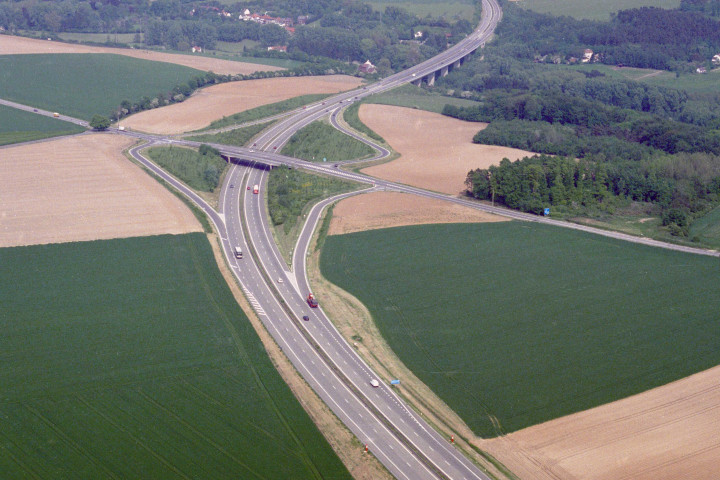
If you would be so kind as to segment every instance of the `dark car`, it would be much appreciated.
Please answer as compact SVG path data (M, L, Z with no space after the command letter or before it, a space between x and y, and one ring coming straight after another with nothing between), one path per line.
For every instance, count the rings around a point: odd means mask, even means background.
M247 186L247 190L250 190L252 188L249 186Z
M230 184L229 188L234 188L234 184Z
M302 317L304 321L309 321L309 316L305 315Z

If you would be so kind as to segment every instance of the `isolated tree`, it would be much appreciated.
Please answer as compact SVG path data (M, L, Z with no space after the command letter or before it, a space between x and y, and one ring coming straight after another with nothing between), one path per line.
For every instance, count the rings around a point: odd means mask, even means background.
M111 123L108 118L100 115L94 115L91 120L89 124L91 128L98 131L105 130L109 127Z

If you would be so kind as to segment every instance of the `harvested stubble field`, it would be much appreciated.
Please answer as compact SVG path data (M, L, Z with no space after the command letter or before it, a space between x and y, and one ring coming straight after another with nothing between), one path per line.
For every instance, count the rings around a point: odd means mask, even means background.
M63 53L108 53L161 62L178 64L204 71L210 71L220 74L248 74L258 71L270 71L281 70L283 68L225 60L199 56L166 53L139 49L128 49L88 46L5 35L0 35L0 51L2 55L17 54Z
M177 134L200 129L206 127L214 120L260 106L307 94L335 93L355 88L362 82L359 78L341 75L331 75L328 76L260 79L222 84L202 89L184 102L157 109L145 111L128 117L122 121L123 125L136 130L161 134Z
M395 151L401 154L400 158L388 163L363 169L363 173L384 179L450 194L457 194L464 190L464 184L468 171L497 164L504 158L515 160L534 153L512 148L474 144L471 138L487 124L462 121L434 113L402 107L383 105L365 104L360 107L359 116L361 121L387 141Z
M124 157L121 151L133 143L129 138L108 134L92 134L9 148L0 150L0 228L0 247L152 235L167 233L177 234L202 230L196 218L180 200Z
M342 200L334 207L328 235L338 235L374 229L412 225L446 223L464 223L506 221L505 218L443 201L394 192L377 192L353 196Z

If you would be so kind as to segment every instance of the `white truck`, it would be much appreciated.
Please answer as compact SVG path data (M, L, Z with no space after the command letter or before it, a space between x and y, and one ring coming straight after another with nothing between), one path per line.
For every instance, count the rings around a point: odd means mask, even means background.
M237 246L234 249L234 253L236 258L238 259L242 259L243 257L243 253L241 247Z

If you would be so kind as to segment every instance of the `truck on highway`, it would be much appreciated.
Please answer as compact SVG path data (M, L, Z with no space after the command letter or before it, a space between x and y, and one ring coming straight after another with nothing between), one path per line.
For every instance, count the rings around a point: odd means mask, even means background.
M259 192L259 187L258 185L254 185L253 188L253 192L254 194L258 194Z
M241 247L237 246L234 249L234 253L236 258L238 259L242 259L243 257L243 253Z
M312 308L316 308L318 307L318 303L317 301L312 293L309 293L307 298L307 302L310 307Z

